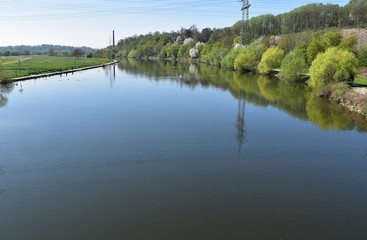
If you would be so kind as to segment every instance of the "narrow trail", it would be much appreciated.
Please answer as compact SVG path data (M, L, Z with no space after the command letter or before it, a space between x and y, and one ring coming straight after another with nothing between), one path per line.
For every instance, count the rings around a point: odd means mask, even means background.
M16 61L3 63L3 65L6 65L15 63L25 61L30 59L32 58L23 58L25 59L21 59Z

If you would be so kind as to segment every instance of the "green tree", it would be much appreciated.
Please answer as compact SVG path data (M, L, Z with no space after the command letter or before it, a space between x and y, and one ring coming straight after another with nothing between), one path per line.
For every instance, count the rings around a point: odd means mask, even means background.
M234 69L234 64L235 60L238 56L240 54L245 50L242 48L233 48L223 59L221 62L221 66L227 68Z
M258 65L261 59L262 55L267 49L266 45L260 44L258 45L251 45L245 48L244 48L243 52L241 52L235 60L234 63L234 68L235 70L244 71L256 71Z
M110 48L105 48L104 50L103 48L103 53L102 57L106 59L112 59L112 49Z
M30 54L30 50L24 50L23 53L24 56L29 56Z
M304 56L298 53L294 53L286 56L283 60L280 67L281 71L280 73L281 77L288 81L296 81L301 80L304 76L304 74L308 71L308 67L306 62Z
M354 54L346 50L335 47L326 50L326 52L318 55L316 59L314 60L310 69L310 74L311 78L308 84L312 87L321 87L331 82L351 81L354 77L356 73L356 68L358 63L357 59Z
M318 54L324 52L324 47L318 34L314 34L310 43L308 47L307 48L306 53L308 62L311 66L311 64L316 58Z
M322 43L324 47L324 49L326 49L330 47L334 47L338 46L341 42L342 40L342 36L340 32L336 31L332 31L325 33L323 37L322 38Z
M343 39L339 45L340 48L350 51L354 53L356 53L358 52L356 46L358 42L358 37L354 34L351 35Z
M184 45L184 44L180 46L177 54L178 58L187 58L189 55L189 51L193 46L192 44L188 44Z
M200 61L208 64L220 66L222 59L224 58L228 51L225 47L224 49L219 42L218 42L213 45L209 44L205 44L200 54Z
M77 48L72 51L72 56L75 58L79 59L84 54L82 50L79 48Z
M48 52L48 56L55 56L56 54L54 48L49 48Z
M258 68L259 72L265 74L269 74L271 70L275 69L280 67L284 56L284 51L280 49L277 47L271 47L263 54L260 62L258 66Z
M359 61L358 65L361 67L367 67L367 48L365 47L363 47L359 50L358 55L358 63Z
M293 36L289 35L284 35L279 41L277 47L281 49L286 53L288 53L292 51L295 47L295 40Z
M179 45L178 45L175 43L169 43L166 49L166 54L167 58L170 58L172 60L176 60L178 55Z
M134 49L130 51L128 55L128 58L137 58L138 57L137 53L138 52Z

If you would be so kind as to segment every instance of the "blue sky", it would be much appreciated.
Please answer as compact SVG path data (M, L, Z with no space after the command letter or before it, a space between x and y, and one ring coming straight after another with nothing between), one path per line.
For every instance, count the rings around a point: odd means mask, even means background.
M200 29L207 27L216 28L231 26L241 18L241 10L242 3L238 0L189 0L185 1L177 0L160 1L156 0L40 0L0 0L1 11L0 20L0 46L19 45L55 44L77 46L88 46L98 48L103 48L111 43L112 36L112 30L115 30L117 39L123 38L137 34L159 31L176 31L183 27L187 28L194 24ZM252 5L250 9L250 17L268 13L275 14L286 12L303 5L316 2L346 5L350 0L309 1L305 0L294 1L284 0L273 1L257 0L249 0Z

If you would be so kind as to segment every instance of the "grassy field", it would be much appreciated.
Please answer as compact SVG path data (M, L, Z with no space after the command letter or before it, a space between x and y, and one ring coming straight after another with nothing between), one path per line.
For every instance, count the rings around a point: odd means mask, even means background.
M31 74L38 74L55 72L85 67L102 64L109 62L109 59L91 58L84 58L76 59L73 57L62 57L40 56L23 56L19 57L0 57L0 63L2 68L6 75L12 78L27 76Z
M367 78L363 77L357 77L354 79L354 83L358 84L365 85L367 86Z

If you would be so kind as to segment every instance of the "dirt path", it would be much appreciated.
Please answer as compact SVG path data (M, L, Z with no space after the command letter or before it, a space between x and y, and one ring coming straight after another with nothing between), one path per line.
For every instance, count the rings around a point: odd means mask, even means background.
M25 59L21 59L16 61L3 63L3 65L11 64L24 61L31 59L32 58L23 58Z
M366 95L367 93L367 88L363 87L353 87L353 90L363 95Z

